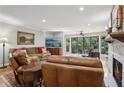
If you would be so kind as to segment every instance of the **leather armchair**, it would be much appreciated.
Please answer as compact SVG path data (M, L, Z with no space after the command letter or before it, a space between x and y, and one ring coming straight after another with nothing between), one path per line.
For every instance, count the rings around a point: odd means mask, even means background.
M34 79L34 78L33 76L31 76L31 74L30 74L30 79L26 79L27 76L27 74L23 73L21 69L21 66L18 64L17 60L15 60L15 57L12 57L10 58L10 66L12 67L13 71L14 72L15 78L18 84L20 84L22 87L25 87L25 86L30 86ZM30 57L30 58L28 58L28 59L30 59L31 62L36 62L37 61L37 57L34 57L32 58ZM20 60L24 60L23 58L20 58ZM27 58L26 59L27 59Z

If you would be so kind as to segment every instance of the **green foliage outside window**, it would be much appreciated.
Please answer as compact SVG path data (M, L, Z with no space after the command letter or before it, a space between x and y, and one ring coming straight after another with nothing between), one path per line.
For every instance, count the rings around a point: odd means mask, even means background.
M71 40L71 52L73 53L77 53L81 54L85 52L86 53L87 53L92 50L92 51L97 52L99 51L99 37L97 36L94 36L90 37L72 37ZM66 50L68 53L69 49L69 42L70 42L67 38L66 41Z
M71 38L71 49L72 53L78 53L78 37L74 38Z
M70 48L70 38L66 38L66 52L69 52Z
M101 53L104 54L108 55L108 44L103 38L101 41Z

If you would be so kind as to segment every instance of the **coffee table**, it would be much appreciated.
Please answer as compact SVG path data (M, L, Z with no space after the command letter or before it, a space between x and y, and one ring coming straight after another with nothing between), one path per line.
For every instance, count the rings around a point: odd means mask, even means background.
M40 85L41 86L42 75L41 68L41 64L39 63L30 63L32 64L25 65L21 67L21 71L23 72L23 79L26 86L28 86L32 87Z

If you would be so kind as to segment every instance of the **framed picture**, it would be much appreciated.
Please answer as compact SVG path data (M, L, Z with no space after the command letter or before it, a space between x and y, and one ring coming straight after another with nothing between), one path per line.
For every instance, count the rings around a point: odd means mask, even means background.
M34 45L34 36L35 34L34 33L30 33L18 31L17 34L17 45Z

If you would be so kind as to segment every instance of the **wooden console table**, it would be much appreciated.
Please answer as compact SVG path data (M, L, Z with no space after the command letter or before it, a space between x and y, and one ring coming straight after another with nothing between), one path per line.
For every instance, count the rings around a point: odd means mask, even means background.
M61 48L57 47L51 47L46 49L53 55L61 55L62 53L62 48L60 47Z

